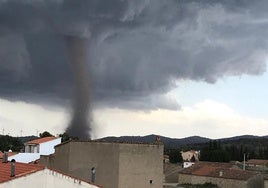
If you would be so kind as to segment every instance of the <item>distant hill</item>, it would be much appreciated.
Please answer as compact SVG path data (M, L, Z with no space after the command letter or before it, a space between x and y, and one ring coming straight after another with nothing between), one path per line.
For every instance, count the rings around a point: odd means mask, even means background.
M221 141L222 144L237 144L235 145L244 144L255 144L257 143L263 145L268 144L268 136L264 136L244 135L240 135L242 136L228 137L230 138L213 139L197 136L193 136L179 139L177 138L172 138L161 136L160 137L161 140L166 148L182 148L180 147L187 148L200 149L204 144L214 140ZM140 143L154 143L157 135L148 135L146 136L132 136L110 137L105 137L98 140L104 141L111 142L119 142Z
M22 143L24 143L38 138L40 137L34 136L33 135L31 136L17 137Z
M209 142L211 139L197 136L193 136L185 138L179 139L175 138L171 138L162 136L160 136L160 138L163 143L165 147L170 148L175 148L191 144L197 144ZM155 142L157 135L148 135L146 136L130 136L112 137L105 137L99 140L102 140L100 141L115 142L120 142L139 143L151 143Z
M192 136L184 138L172 138L161 136L160 137L160 138L163 143L165 147L165 149L172 148L194 149L200 150L204 145L204 144L214 140L220 141L224 145L233 145L231 144L238 145L243 145L250 148L253 148L260 145L264 146L268 146L268 136L263 136L245 135L242 135L238 136L218 139L213 139L197 136ZM157 135L151 134L152 135L142 136L131 136L109 137L105 137L97 140L103 141L110 142L119 142L140 143L154 143L156 139ZM35 136L25 136L23 137L15 137L17 138L23 143L35 139L39 138Z
M14 137L12 138L16 138L22 143L23 143L36 139L40 137L35 136L31 135L33 136L26 136L18 137ZM6 135L1 135L0 133L0 137L2 137Z
M268 136L261 136L247 135L239 135L241 136L237 136L225 138L218 139L216 140L220 140L224 142L227 141L234 141L244 139L257 139L264 138L268 138Z

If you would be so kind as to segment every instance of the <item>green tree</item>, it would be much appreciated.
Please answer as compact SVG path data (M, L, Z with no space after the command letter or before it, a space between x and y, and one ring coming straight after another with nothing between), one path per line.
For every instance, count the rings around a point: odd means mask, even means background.
M58 135L62 138L61 141L64 142L71 140L78 140L78 137L73 137L68 134L69 133L63 132L65 133Z
M215 141L211 142L211 140L202 150L201 148L201 153L200 160L203 161L220 162L229 162L230 160L230 156L228 154L227 149L223 148L219 142Z
M7 151L11 149L13 151L18 152L22 149L24 145L23 144L18 138L9 136L7 135L3 136L0 136L0 151L5 152L3 151Z
M39 134L40 138L48 137L53 136L52 134L47 131L43 131L45 132Z
M181 163L182 161L183 160L179 149L169 149L169 151L168 149L166 153L169 157L170 164L171 163Z

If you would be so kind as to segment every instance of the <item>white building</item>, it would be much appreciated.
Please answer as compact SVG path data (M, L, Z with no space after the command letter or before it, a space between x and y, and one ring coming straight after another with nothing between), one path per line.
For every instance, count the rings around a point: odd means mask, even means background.
M55 151L54 146L55 146L61 143L61 138L59 137L55 137L51 136L53 137L46 137L33 140L25 143L25 153L19 153L15 155L8 157L9 162L10 161L13 159L14 159L18 162L29 163L37 160L40 159L40 155L49 155L54 153Z
M192 162L183 162L183 168L187 168L190 167L196 163Z
M37 188L35 187L50 188L64 188L68 187L77 188L101 188L98 186L93 184L88 181L84 181L80 179L75 178L51 169L44 168L44 166L32 164L19 163L15 162L15 176L11 177L11 163L9 162L7 163L0 163L0 188L7 188L30 187Z
M199 161L200 153L200 151L199 151L189 150L191 151L187 151L185 152L181 151L181 155L184 162L185 161L192 162Z

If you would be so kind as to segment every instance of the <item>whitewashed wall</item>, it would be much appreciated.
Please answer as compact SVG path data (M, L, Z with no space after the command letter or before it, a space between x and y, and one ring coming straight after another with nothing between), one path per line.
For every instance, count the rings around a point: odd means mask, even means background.
M45 169L40 171L20 177L4 183L0 183L0 188L68 188L66 187L73 188L99 188L98 186L90 184L86 182L64 175L48 169Z
M18 153L18 154L8 157L8 159L10 162L13 158L14 160L15 158L16 162L28 163L36 160L40 158L40 153Z
M44 143L41 143L39 147L39 151L40 155L49 155L54 153L55 151L54 146L55 146L61 143L61 137L58 138Z
M54 147L59 144L61 143L61 138L59 138L43 143L41 143L39 147L39 153L19 153L15 155L8 157L9 162L10 161L13 159L14 159L18 162L27 163L32 162L38 159L40 159L40 155L49 155L54 153L55 151Z

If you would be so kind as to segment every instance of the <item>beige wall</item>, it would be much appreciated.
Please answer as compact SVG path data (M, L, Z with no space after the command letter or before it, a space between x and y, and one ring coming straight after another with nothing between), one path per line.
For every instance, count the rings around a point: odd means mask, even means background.
M163 174L163 145L130 144L94 142L69 142L55 148L55 154L49 157L49 159L45 157L41 157L41 163L60 170L83 179L90 180L91 168L95 166L96 172L96 184L101 185L105 188L135 188L139 187L146 188L162 188ZM149 180L153 180L153 184L150 184Z
M68 144L62 144L61 147L55 147L55 152L53 155L47 156L41 156L40 159L40 163L46 165L44 166L50 167L61 170L61 171L65 172L69 172L69 162L70 154L69 156L70 148L70 144L66 143Z
M163 176L163 145L153 145L131 144L120 144L119 173L119 184L118 188L162 188ZM150 179L152 181L150 184Z
M114 144L95 142L71 142L71 150L69 164L69 171L74 175L80 177L84 179L91 180L91 168L95 166L96 172L96 183L108 188L117 188L118 183L119 153L119 144Z
M264 183L264 188L268 188L268 180L265 180Z

